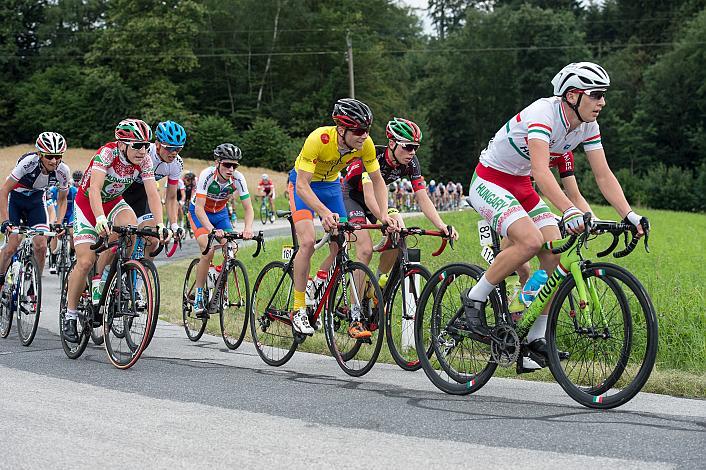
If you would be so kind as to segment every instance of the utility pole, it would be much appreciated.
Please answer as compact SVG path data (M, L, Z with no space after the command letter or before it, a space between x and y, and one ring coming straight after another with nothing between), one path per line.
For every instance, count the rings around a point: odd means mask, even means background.
M347 56L349 76L349 90L350 98L355 98L354 72L353 60L352 41L350 31L347 31L346 37L347 49Z

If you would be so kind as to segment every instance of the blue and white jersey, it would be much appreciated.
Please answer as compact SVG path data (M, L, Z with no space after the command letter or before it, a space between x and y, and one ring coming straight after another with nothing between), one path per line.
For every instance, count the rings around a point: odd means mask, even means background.
M26 195L42 192L55 185L62 191L67 191L69 187L70 175L71 170L65 163L61 162L57 167L55 171L45 174L40 160L41 158L37 152L31 152L21 156L16 165L8 177L17 182L13 190Z

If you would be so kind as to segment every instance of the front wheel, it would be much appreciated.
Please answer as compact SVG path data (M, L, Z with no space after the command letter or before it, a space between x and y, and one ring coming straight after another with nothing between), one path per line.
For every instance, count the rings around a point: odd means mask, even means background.
M34 256L32 256L27 260L25 260L19 285L17 304L17 326L18 332L22 345L29 346L35 337L39 321L41 309L41 275L39 271L38 264Z
M289 314L292 308L294 287L292 272L285 264L279 261L273 261L266 265L259 274L254 284L251 303L250 322L250 328L253 342L259 355L266 364L273 366L280 366L285 364L292 356L299 345L295 340Z
M107 281L108 302L105 307L105 315L103 330L106 351L112 364L119 369L127 369L134 365L140 357L149 340L152 323L154 319L154 299L151 282L148 271L139 261L129 260L122 264L119 277L115 272Z
M338 279L331 280L334 284L330 292L324 320L326 337L329 349L343 371L352 376L359 377L370 371L378 358L382 345L384 333L384 300L376 277L366 265L356 262L350 262L342 270ZM360 322L370 337L354 338L349 329L354 322Z
M84 287L79 299L77 306L78 317L77 322L78 335L79 339L77 343L72 343L67 341L61 332L62 330L67 308L67 302L68 288L61 291L59 314L59 322L60 340L63 349L67 357L71 359L76 359L80 357L86 349L90 335L88 327L89 322L88 317L91 316L91 297L86 279L84 279ZM73 262L67 274L67 285L76 263Z
M12 299L13 295L14 286L6 281L5 285L2 288L2 292L0 292L0 338L6 338L10 333L13 320L13 312L14 308Z
M198 341L203 334L206 328L207 322L207 318L197 318L194 311L194 307L196 292L195 284L199 259L193 259L186 272L183 288L182 299L182 312L183 324L187 337L192 341Z
M269 217L268 210L266 203L263 198L263 201L260 206L260 212L259 210L260 219L262 224L265 225L268 220Z
M585 266L582 273L589 295L589 301L584 310L580 308L575 280L570 276L563 281L555 296L548 314L547 341L549 348L549 367L556 380L572 399L587 407L607 409L616 407L628 402L640 391L648 379L655 364L658 341L658 328L656 314L650 298L639 281L625 269L608 263L598 263ZM569 359L560 362L558 355L559 350L569 352Z
M234 350L240 346L245 336L248 314L250 310L249 301L249 283L245 267L240 260L234 260L227 272L221 286L220 312L220 323L223 340L229 349Z
M153 261L143 257L140 261L146 269L149 275L152 286L154 298L154 320L150 330L149 338L145 348L148 347L154 335L157 325L159 317L159 308L161 300L160 297L160 285L158 271Z
M421 265L413 265L408 268L402 276L395 276L391 281L386 300L386 336L388 347L393 358L399 367L408 371L415 371L421 367L414 343L414 323L417 307L420 302L421 294L430 277L429 271ZM428 356L432 354L431 345L427 350Z

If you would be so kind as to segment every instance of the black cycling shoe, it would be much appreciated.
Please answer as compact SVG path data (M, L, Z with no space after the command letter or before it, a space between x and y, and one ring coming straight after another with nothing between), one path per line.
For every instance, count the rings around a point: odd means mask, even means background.
M62 335L67 342L74 343L78 343L77 320L75 319L67 319L65 318L63 322Z
M482 337L486 337L490 336L490 330L487 325L485 319L485 310L486 302L482 302L474 300L468 298L469 289L465 289L461 294L461 301L464 309L464 313L467 327L470 332Z
M529 343L527 346L530 352L540 356L545 363L548 357L548 346L545 338L538 338ZM567 360L570 356L569 352L563 351L558 351L558 354L560 361Z

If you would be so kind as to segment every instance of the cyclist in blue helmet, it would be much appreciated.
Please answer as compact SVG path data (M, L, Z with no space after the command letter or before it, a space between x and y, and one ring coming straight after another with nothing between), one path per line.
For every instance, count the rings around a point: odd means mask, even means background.
M186 140L186 131L181 125L173 121L172 120L161 122L157 125L155 134L157 142L169 147L184 147Z

